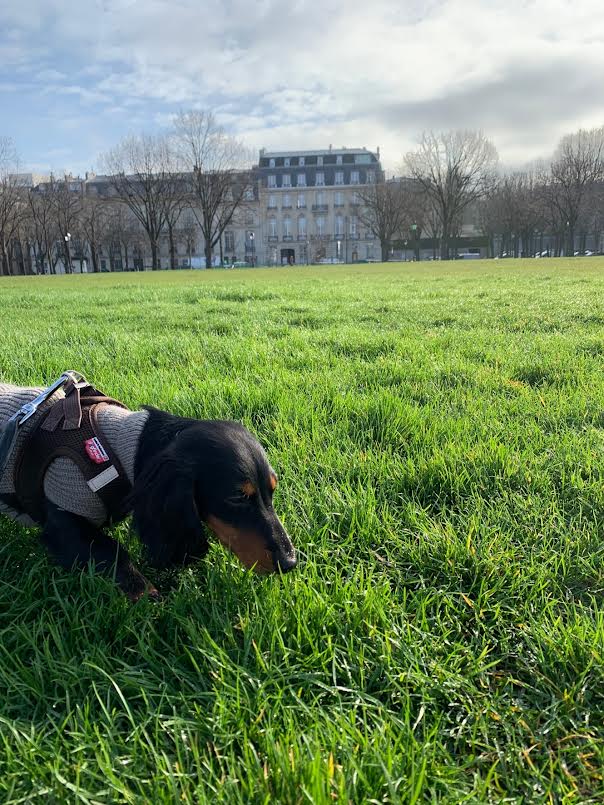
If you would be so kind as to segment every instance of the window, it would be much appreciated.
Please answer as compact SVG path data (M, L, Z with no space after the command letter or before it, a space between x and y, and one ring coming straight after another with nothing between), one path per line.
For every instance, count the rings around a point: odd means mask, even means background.
M289 238L292 234L291 227L291 218L287 215L283 220L283 232L284 236Z
M344 183L344 175L343 171L336 171L335 174L335 184L338 185L343 185Z
M224 247L226 252L234 252L234 233L231 231L226 231L225 236Z
M285 208L291 208L292 204L291 202L291 198L290 194L284 194L283 196L282 207Z
M350 177L351 184L359 184L360 180L359 171L351 171L351 179Z
M284 161L284 165L285 167L289 167L290 165L290 158L285 158Z
M277 235L277 222L275 218L270 218L269 221L269 236L274 237L278 236Z
M371 162L371 158L370 154L357 154L355 157L355 163L358 164L370 164Z
M282 187L291 187L291 175L285 173L282 177Z
M350 219L350 235L352 236L356 236L357 232L357 220L356 216L351 216Z
M337 191L335 194L335 206L339 207L344 205L343 195L341 191Z
M360 199L359 192L355 191L352 196L351 204L354 205L358 206L360 203Z
M325 218L321 216L316 218L315 224L317 235L321 236L324 235L325 229Z
M316 204L319 205L323 205L326 203L325 198L326 197L324 191L317 191L316 194Z
M336 236L340 236L344 235L344 220L342 215L337 215L335 221L335 232Z
M299 158L299 164L300 166L304 166L305 164L305 159L303 156Z
M252 187L248 187L247 189L246 187L244 194L244 198L247 200L253 200L254 198L254 191Z
M300 208L305 208L306 206L306 198L305 194L301 193L299 193L297 199L297 207Z
M317 165L322 166L323 164L323 158L322 156L318 156L317 159Z
M276 180L276 176L274 175L269 175L268 178L268 187L271 188L275 188L277 185Z
M298 233L299 237L306 237L307 232L306 223L306 218L302 215L298 220Z
M324 173L322 172L317 172L316 175L316 186L324 186L325 184L325 180Z
M268 198L268 208L272 209L277 207L276 197L274 194L270 194Z
M342 157L341 155L337 155L336 159L336 163L339 165L343 164L342 163Z
M371 184L375 182L375 175L374 171L367 171L366 176L366 180L368 184Z
M306 175L303 173L299 173L297 176L297 186L300 187L305 187L306 185Z
M269 167L274 168L275 166L275 159L273 158L271 158L269 162Z

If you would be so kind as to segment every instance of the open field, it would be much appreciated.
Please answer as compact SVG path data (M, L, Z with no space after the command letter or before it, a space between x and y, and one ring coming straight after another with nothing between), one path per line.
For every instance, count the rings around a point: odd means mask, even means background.
M247 573L217 545L196 569L158 580L166 593L163 603L130 605L107 579L53 569L34 536L4 519L0 524L0 802L190 803L203 802L600 802L604 796L604 569L604 259L516 261L1 279L0 377L26 385L52 380L66 368L80 369L102 389L134 407L148 402L186 416L240 418L260 436L280 477L275 505L301 554L300 568L284 578L259 578Z

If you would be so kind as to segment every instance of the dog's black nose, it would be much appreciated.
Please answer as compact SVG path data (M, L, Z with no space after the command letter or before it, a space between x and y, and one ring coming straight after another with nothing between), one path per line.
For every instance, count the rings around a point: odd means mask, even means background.
M274 561L276 569L281 571L282 573L286 573L292 570L296 567L297 563L297 559L294 553L290 555L283 555L276 557Z

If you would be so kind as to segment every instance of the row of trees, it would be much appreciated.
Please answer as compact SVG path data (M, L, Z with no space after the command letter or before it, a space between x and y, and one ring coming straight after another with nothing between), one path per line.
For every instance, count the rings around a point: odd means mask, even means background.
M70 273L74 260L88 260L94 271L98 271L101 249L124 254L128 268L130 254L149 249L153 269L160 268L160 239L167 238L171 267L176 268L177 242L184 242L190 255L199 233L203 241L206 266L211 267L213 252L227 228L242 222L255 198L251 154L244 145L223 131L210 112L181 112L171 131L163 135L129 137L100 158L106 180L95 183L96 194L75 192L68 179L44 183L43 190L24 190L18 178L18 160L12 141L0 138L0 273L8 274L15 265L22 274L56 270L59 260ZM488 242L493 257L499 251L521 256L543 251L544 243L553 254L585 252L588 241L597 250L604 230L604 127L564 136L550 163L541 163L521 171L500 173L496 148L480 131L424 132L417 149L406 154L400 172L405 178L385 180L360 188L359 220L380 240L383 260L387 260L395 244L409 244L419 260L421 243L429 238L443 260L455 255L455 242L469 216Z
M604 127L588 130L581 130L562 138L550 163L540 163L520 171L501 173L498 169L498 155L494 146L481 132L463 131L423 134L418 149L407 154L400 170L406 179L395 179L365 188L361 193L364 208L360 216L380 240L383 260L387 259L393 243L409 242L418 253L422 236L438 243L441 260L453 256L455 240L461 235L463 222L472 217L475 228L487 238L491 256L504 252L519 256L541 253L546 242L550 253L572 255L586 251L588 239L593 249L598 249L604 229Z
M199 232L203 241L207 268L211 265L213 251L227 227L235 223L252 197L251 155L241 143L224 132L210 112L182 112L175 121L173 130L163 135L141 135L128 138L99 158L106 177L101 181L73 186L71 178L47 181L38 188L25 189L19 175L19 162L13 145L9 139L0 139L0 273L8 274L15 264L21 273L41 273L46 266L53 273L60 260L69 274L75 261L88 260L94 272L99 270L99 255L102 249L123 254L129 265L129 252L141 253L146 245L150 248L152 269L160 268L160 239L167 237L172 269L177 265L177 243L184 241L189 252L193 250Z

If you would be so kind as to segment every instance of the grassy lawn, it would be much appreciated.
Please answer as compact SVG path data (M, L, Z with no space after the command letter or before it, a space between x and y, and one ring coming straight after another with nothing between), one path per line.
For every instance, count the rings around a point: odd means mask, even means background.
M0 802L183 803L214 802L601 802L604 795L604 570L604 260L510 261L5 279L0 281L0 378L22 384L49 382L67 368L80 369L103 390L134 407L148 403L188 416L240 419L259 435L280 477L275 504L300 553L300 567L287 577L261 579L245 571L217 544L197 568L163 577L147 572L165 591L163 603L130 605L107 579L61 572L49 563L31 531L0 521ZM129 542L127 525L117 535Z

